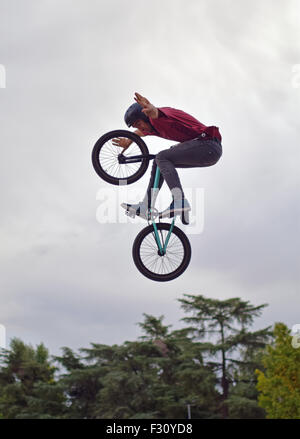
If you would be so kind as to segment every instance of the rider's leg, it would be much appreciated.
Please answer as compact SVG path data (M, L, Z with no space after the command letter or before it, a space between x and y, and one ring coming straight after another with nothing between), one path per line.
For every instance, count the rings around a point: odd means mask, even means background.
M148 208L152 208L155 204L159 191L163 185L164 179L161 172L160 173L157 188L153 189L156 174L157 166L155 159L154 158L153 162L150 179L146 193L142 202L148 206Z
M166 150L159 152L153 162L151 174L147 190L142 203L147 205L149 208L154 206L158 193L164 181L166 181L170 189L175 200L184 198L184 193L176 168L202 167L206 166L210 166L216 163L222 154L222 149L220 144L214 141L198 139L193 140L177 144ZM153 191L153 188L157 166L158 165L161 171L157 190Z
M149 183L144 197L142 201L136 204L121 203L121 206L131 213L133 217L135 215L140 216L145 219L147 219L147 212L149 208L153 208L155 204L159 191L163 184L164 178L160 172L157 189L153 189L155 178L157 167L155 160L153 162Z
M182 210L185 210L185 204L188 211L189 205L185 198L184 193L176 168L204 167L213 165L218 161L222 154L222 148L219 142L212 140L193 139L193 140L177 144L166 150L164 150L157 154L155 160L160 169L161 172L172 193L173 199L170 208L163 212L167 214L175 209L176 212L180 211L180 206L182 206Z
M173 200L169 208L162 212L162 217L185 211L191 210L189 204L185 198L183 190L176 168L204 167L213 165L218 161L222 154L222 148L220 143L212 140L193 139L193 140L177 144L166 150L164 150L157 154L153 164L149 184L144 199L139 204L130 204L122 203L122 207L126 209L131 209L133 213L141 216L147 219L146 213L148 208L154 205L158 192L162 185L165 179L172 193ZM153 187L157 164L161 172L158 186L158 190L153 193L152 189Z

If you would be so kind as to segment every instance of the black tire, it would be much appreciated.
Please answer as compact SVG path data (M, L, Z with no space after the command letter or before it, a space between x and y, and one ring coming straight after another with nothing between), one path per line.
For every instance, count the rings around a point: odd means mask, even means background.
M124 157L128 157L138 155L148 155L149 153L147 146L141 137L132 132L125 130L115 130L107 133L100 137L93 148L92 155L92 163L96 172L102 179L111 184L118 185L124 183L129 184L133 183L141 178L147 170L149 163L149 158L143 158L140 162L129 164L120 164L117 157L122 153L122 148L114 145L110 141L114 138L121 137L131 139L133 142L124 153Z
M132 252L134 263L140 272L149 279L160 282L173 280L182 274L189 265L191 257L191 248L189 240L182 230L174 225L168 245L166 253L163 257L159 255L155 237L153 224L141 230L137 236L133 244ZM158 223L157 226L161 241L164 241L172 225L168 223ZM169 269L167 266L169 263Z

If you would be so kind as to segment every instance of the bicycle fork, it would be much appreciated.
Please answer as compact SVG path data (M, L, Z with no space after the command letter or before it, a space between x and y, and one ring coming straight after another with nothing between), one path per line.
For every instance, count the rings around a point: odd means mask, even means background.
M171 226L165 241L166 242L162 243L158 232L156 223L154 221L152 224L154 229L155 237L158 248L159 254L162 256L166 254L166 251L169 240L174 227L175 217L172 222Z
M152 224L154 229L155 239L158 247L158 251L161 256L165 255L168 243L173 230L175 221L175 216L171 224L168 234L164 243L162 242L161 241L155 221L153 219ZM153 190L157 190L158 189L158 185L160 174L160 170L158 166L157 165L153 189Z

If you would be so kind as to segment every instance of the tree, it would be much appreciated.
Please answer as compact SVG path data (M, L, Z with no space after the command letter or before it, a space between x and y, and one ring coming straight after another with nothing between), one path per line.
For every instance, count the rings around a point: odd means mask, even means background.
M127 342L120 346L114 346L111 358L104 364L105 372L102 379L102 387L97 396L97 406L95 412L96 418L155 418L157 415L155 401L155 393L159 380L157 373L157 362L158 350L152 343L146 342ZM103 362L106 346L94 345L94 349L89 350L90 358L93 357Z
M70 419L91 419L95 418L94 412L95 412L97 394L102 387L101 380L103 373L102 368L97 365L90 364L84 357L74 353L69 347L62 347L63 355L54 357L55 361L59 363L65 370L65 372L59 376L58 383L62 388L66 398L66 408L64 416ZM84 352L84 349L80 349L80 352ZM112 349L107 346L108 351Z
M80 365L69 352L67 357L60 358L60 363L72 367L62 379L69 402L69 414L73 416L92 418L117 418L121 419L136 418L152 418L156 419L171 418L184 418L187 414L187 403L193 403L193 417L215 417L218 393L215 389L216 378L210 367L203 367L201 353L197 346L187 335L184 330L171 332L168 326L162 325L163 316L157 318L144 313L144 321L139 324L144 334L138 341L126 342L121 345L110 346L99 344L92 344L92 348L79 350L85 355L80 358Z
M187 417L187 406L192 407L192 418L213 418L220 417L255 418L264 417L264 406L257 406L257 394L255 369L264 370L261 361L261 352L265 347L269 335L268 328L253 332L248 329L255 316L259 315L265 305L256 307L237 298L221 301L198 296L184 295L180 302L188 316L183 319L189 325L179 330L172 330L170 325L163 324L164 316L156 317L144 313L144 319L139 325L143 333L137 341L127 341L120 345L92 344L89 349L79 349L79 354L64 346L62 355L50 360L48 351L42 343L35 348L17 339L13 339L8 350L0 357L0 418L17 418L114 419L143 418L166 419L181 419ZM62 368L59 376L54 361ZM264 396L267 402L269 395L267 391ZM299 404L294 393L295 404Z
M264 348L271 334L269 328L254 332L250 332L248 328L253 322L254 318L260 315L266 304L258 306L253 306L247 301L243 301L239 298L234 298L226 300L221 300L206 298L201 295L196 296L185 294L183 299L178 299L182 307L186 313L190 313L192 316L181 319L190 324L189 331L197 338L201 340L208 336L208 341L199 345L204 356L206 353L206 364L211 366L219 375L219 381L221 385L222 393L222 403L220 407L223 417L228 418L232 404L245 404L245 399L235 398L232 385L236 383L238 378L238 370L250 364L253 361L249 358L249 354ZM248 352L248 356L240 359L234 356ZM248 403L249 408L256 401ZM214 358L218 361L210 361Z
M50 362L48 351L43 344L38 345L35 350L31 345L27 345L19 339L15 338L11 341L9 350L5 350L1 357L0 380L0 411L4 418L24 418L51 417L61 413L64 399L63 394L55 386L54 374L56 369ZM41 394L46 386L48 389L47 408L44 404L44 411L40 399L47 401ZM50 393L54 398L51 404Z
M240 362L236 360L236 367L229 388L229 395L226 402L228 409L228 418L253 419L265 419L265 410L258 405L258 391L256 387L257 380L255 371L258 367L262 368L262 358L263 350L259 349L255 352L240 352L241 360Z
M157 362L160 372L159 392L157 395L157 409L161 417L166 418L184 418L187 414L187 404L193 405L193 417L202 418L209 418L216 417L217 406L216 402L219 398L219 394L216 389L216 377L210 366L205 366L203 362L202 352L199 343L195 342L188 335L189 330L184 329L172 331L169 330L170 326L163 325L162 321L164 317L154 318L156 317L144 313L144 322L138 323L145 335L139 338L150 341L159 349L161 355Z
M274 419L300 419L300 350L298 345L293 343L293 339L287 326L282 323L276 323L274 329L275 342L267 347L266 352L263 358L263 363L265 370L257 370L258 379L257 388L259 392L259 405L266 410L267 418Z

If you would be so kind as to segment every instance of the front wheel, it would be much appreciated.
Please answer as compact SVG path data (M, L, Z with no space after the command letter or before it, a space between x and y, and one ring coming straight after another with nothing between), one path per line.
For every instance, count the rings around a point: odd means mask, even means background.
M132 252L134 262L139 271L148 278L155 281L169 281L175 279L183 273L189 265L191 257L191 248L190 243L186 235L178 227L174 226L170 237L168 243L165 254L162 255L158 249L153 224L141 230L134 242ZM171 225L167 223L158 223L157 227L162 246L166 241Z
M115 130L107 133L100 137L94 146L92 153L92 160L93 166L97 174L104 180L109 183L116 185L133 183L142 177L148 168L149 160L147 157L149 153L147 146L143 140L135 133L125 130ZM117 137L130 139L133 143L122 153L123 149L113 144L112 140Z

